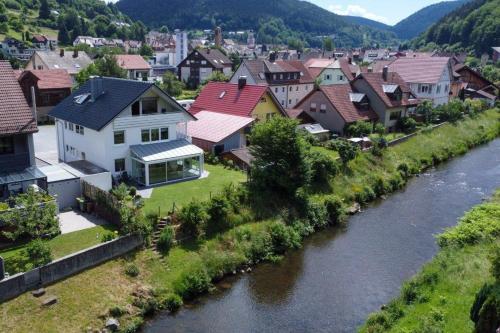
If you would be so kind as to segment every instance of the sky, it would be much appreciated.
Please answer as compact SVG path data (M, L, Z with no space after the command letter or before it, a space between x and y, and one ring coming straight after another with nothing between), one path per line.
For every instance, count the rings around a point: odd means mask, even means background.
M393 25L417 11L429 5L443 1L444 0L308 0L308 1L338 14L347 15L359 16L385 23L391 25Z

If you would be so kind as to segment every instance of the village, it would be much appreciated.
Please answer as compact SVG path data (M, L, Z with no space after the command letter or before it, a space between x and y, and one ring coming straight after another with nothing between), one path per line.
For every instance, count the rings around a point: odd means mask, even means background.
M301 190L307 206L311 196L327 193L331 177L347 171L349 162L361 153L380 157L388 147L395 147L420 133L430 133L446 124L453 124L499 107L500 87L467 62L470 58L466 52L415 51L384 48L336 48L328 42L323 48L293 49L285 45L258 44L252 30L224 32L218 27L193 36L189 31L177 30L171 32L149 31L141 41L77 36L69 47L58 45L58 40L41 34L31 35L28 42L5 37L0 49L8 60L0 60L0 303L29 292L21 297L39 298L47 308L60 301L56 294L45 294L45 287L99 265L114 265L115 260L144 247L148 250L138 256L156 268L171 249L181 244L222 234L236 226L279 215L272 210L282 206L278 202L267 212L253 212L251 194L259 193L259 179L278 193L292 192L279 199L293 206L287 214L301 216ZM363 189L343 201L326 201L329 222L344 214L355 214L373 196L382 196L403 186L407 175L419 173L406 164L398 164L398 183L386 178L374 192ZM263 175L276 162L276 173L284 172L280 163L300 164L303 160L293 160L305 144L314 186L283 184L275 176ZM111 331L123 326L118 314L110 313L102 323ZM492 44L491 53L483 55L481 62L498 62L500 49ZM132 277L147 269L137 264L125 264L126 275ZM169 292L166 308L173 310L183 302ZM230 272L250 269L251 265L230 265ZM285 179L298 181L303 175L294 174ZM147 297L135 290L135 299ZM277 155L266 161L264 157L272 152ZM186 291L182 298L196 291Z

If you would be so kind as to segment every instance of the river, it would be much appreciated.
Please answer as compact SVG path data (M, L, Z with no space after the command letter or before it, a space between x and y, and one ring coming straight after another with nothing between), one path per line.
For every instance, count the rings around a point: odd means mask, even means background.
M261 264L250 273L227 278L218 285L215 293L201 297L194 304L190 304L174 315L163 314L156 317L146 325L144 331L149 333L164 332L355 332L369 314L398 295L402 282L413 275L436 254L438 249L434 236L447 227L454 226L463 213L489 196L500 186L500 138L435 168L411 180L404 189L368 206L360 213L350 218L346 230L329 229L317 233L306 240L302 249L289 253L280 264Z

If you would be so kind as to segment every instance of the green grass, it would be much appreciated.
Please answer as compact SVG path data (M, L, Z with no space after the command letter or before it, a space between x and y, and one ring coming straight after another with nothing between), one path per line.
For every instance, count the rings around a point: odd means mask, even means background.
M246 181L246 174L240 171L231 170L219 165L211 165L205 164L205 169L209 172L209 176L205 178L171 184L154 188L151 198L145 200L145 206L144 210L146 213L151 212L157 212L160 208L160 215L164 215L171 210L175 202L176 209L195 199L201 201L207 200L210 196L219 192L227 185L231 183L237 185L242 182Z
M408 304L402 295L392 301L404 312L404 316L398 320L390 321L386 327L382 328L370 322L380 322L380 318L384 318L390 311L382 311L371 315L368 320L368 324L361 328L359 332L391 332L395 333L404 332L422 332L422 322L432 322L431 318L434 313L441 313L444 319L433 323L440 328L442 332L469 333L475 328L469 317L470 311L476 295L485 282L494 281L490 271L489 256L493 248L500 243L500 238L491 236L499 234L494 230L489 230L487 225L482 221L490 221L495 218L495 211L489 208L496 205L497 213L500 208L500 190L498 190L489 203L484 203L476 206L468 212L464 216L455 227L449 229L445 233L456 230L467 233L466 224L476 224L483 227L483 237L462 246L451 245L443 247L433 260L424 266L420 272L411 280L418 284L416 291L418 301Z
M208 240L184 244L174 248L161 260L149 250L139 251L123 258L111 261L46 288L47 293L58 296L60 300L55 307L42 308L39 301L27 293L13 300L0 305L0 320L5 331L28 332L80 332L88 327L94 328L102 328L106 317L101 315L112 306L126 307L132 301L131 293L136 286L150 287L156 291L159 299L172 291L176 280L194 267L215 267L227 272L233 265L247 262L246 250L255 244L256 235L261 235L274 220L264 220L244 224ZM332 179L328 194L335 193L348 204L367 186L372 186L378 177L383 177L385 181L400 176L397 167L403 161L416 170L420 170L432 164L432 156L445 158L463 153L475 144L494 138L500 134L498 126L500 114L494 109L475 119L469 119L457 125L447 125L437 129L430 133L422 133L402 144L387 149L381 158L368 153L361 154L349 164L349 168ZM206 166L211 173L209 178L165 186L155 189L152 198L146 201L146 209L156 211L160 205L162 213L167 211L175 200L179 206L190 201L193 197L203 200L209 198L209 191L216 192L222 188L227 181L244 181L247 177L242 173L225 169L219 166ZM130 262L135 263L141 271L137 278L129 278L124 273L124 266ZM481 273L487 265L478 254L476 259L470 261L470 273L476 268ZM137 313L119 318L123 328ZM326 193L316 193L321 200ZM479 248L478 253L486 252ZM463 251L475 251L471 248ZM481 283L478 276L477 284ZM484 136L484 141L478 140ZM457 271L457 278L461 274ZM458 263L461 257L457 256Z
M37 33L45 35L53 38L57 38L58 31L54 29L46 27L41 27L37 26L38 11L29 10L27 19L24 23L23 31L29 30L32 33ZM17 39L22 41L22 36L20 32L14 30L9 26L8 32L4 34L0 34L0 40L2 40L7 36L9 36ZM9 9L7 9L7 14L10 18L10 16L21 17L21 11Z
M73 232L71 233L60 235L52 239L47 241L47 243L51 248L54 259L59 258L95 245L101 243L101 235L107 231L114 230L116 229L111 226L105 225L107 226L98 226L91 228ZM19 255L24 248L25 250L27 243L6 249L0 251L0 255L7 261L14 256Z
M331 158L335 160L339 158L339 156L338 152L324 147L318 146L313 146L312 149L312 151L316 151L325 154Z

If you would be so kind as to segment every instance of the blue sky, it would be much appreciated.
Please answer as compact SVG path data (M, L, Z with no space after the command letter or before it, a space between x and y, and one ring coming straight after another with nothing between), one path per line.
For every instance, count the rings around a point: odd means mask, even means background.
M388 24L393 25L422 8L435 3L440 2L444 0L308 0L308 1L338 14L347 15L360 16L379 21Z

